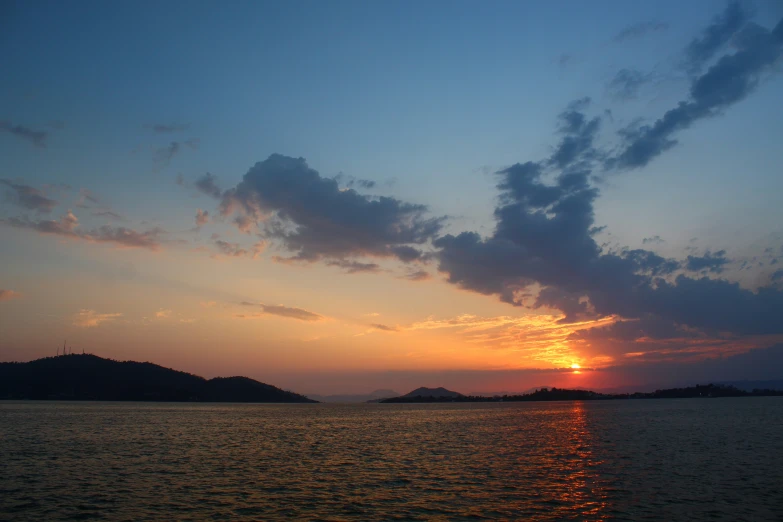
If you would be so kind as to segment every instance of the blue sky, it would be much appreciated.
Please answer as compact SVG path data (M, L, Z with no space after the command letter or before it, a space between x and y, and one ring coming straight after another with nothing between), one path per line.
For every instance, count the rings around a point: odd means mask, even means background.
M41 190L56 204L48 216L14 205L15 191L0 203L0 218L57 219L71 209L83 229L107 225L140 231L160 226L177 260L170 265L142 257L134 260L132 273L202 287L197 275L176 266L196 248L214 248L215 234L249 252L254 242L263 240L277 257L293 246L254 230L252 241L220 215L217 202L196 189L195 181L209 171L222 190L238 186L250 167L274 154L302 158L324 178L361 179L376 183L364 193L427 206L426 219L447 216L421 244L430 245L440 235L475 231L487 239L494 233L499 197L495 172L525 161L543 162L559 145L558 116L577 99L590 98L579 113L601 121L591 146L606 159L617 155L624 145L617 131L653 122L688 99L693 83L723 56L739 52L757 26L771 32L783 17L783 3L771 1L738 4L743 25L695 71L687 67L688 48L732 9L719 2L303 2L77 2L3 2L0 6L0 46L4 73L0 78L0 118L8 132L0 132L0 179ZM738 100L717 106L676 132L677 143L637 168L618 170L593 156L589 183L600 194L591 202L595 226L607 227L593 236L606 252L645 247L666 258L683 260L725 250L726 266L702 276L736 282L751 291L775 283L772 264L783 244L782 157L778 148L783 134L781 62L779 56L752 78L759 82ZM133 254L84 251L12 227L0 227L4 244L0 286L28 296L20 281L60 280L78 273L122 273ZM444 261L423 267L438 280L431 314L446 314L447 292L472 293L464 312L500 314L495 292L454 277ZM262 261L226 271L207 291L224 291L230 272L273 273L294 296L302 273L263 255ZM386 250L363 245L337 259L376 263L391 271ZM364 294L356 278L338 272L339 288L362 306L380 297ZM310 273L320 280L336 272L334 252L321 249ZM638 83L622 96L612 82L623 69ZM11 129L15 126L46 133L44 148ZM66 318L89 305L67 302L54 312ZM209 226L194 229L196 208L210 212ZM263 209L283 216L292 209L271 204ZM559 173L550 169L540 179L553 184ZM26 338L6 325L7 340ZM80 189L89 191L97 201L85 201ZM396 306L404 308L405 296L395 296ZM107 211L123 217L109 224Z

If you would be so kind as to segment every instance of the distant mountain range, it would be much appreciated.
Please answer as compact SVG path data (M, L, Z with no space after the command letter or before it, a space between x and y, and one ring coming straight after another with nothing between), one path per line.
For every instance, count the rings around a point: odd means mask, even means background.
M379 389L367 394L344 394L328 395L308 394L307 397L320 402L337 403L353 403L376 402L382 399L390 398L400 396L400 393L389 389Z
M462 397L463 395L457 392L445 389L446 388L440 387L434 388L420 387L402 396L404 398L426 397L431 398L451 398Z
M46 358L24 363L0 363L0 399L88 400L113 401L170 401L311 403L317 401L246 377L230 377L209 379L146 362L116 361L89 354L73 354Z
M751 391L746 391L730 385L722 384L710 384L681 388L674 388L645 393L640 392L632 393L604 393L580 389L543 388L528 394L497 396L466 396L440 388L432 389L420 388L404 396L381 400L382 403L420 403L443 402L526 402L549 401L573 401L648 399L743 397L776 396L783 396L783 390L778 390L766 388L755 388ZM442 392L447 392L453 395L446 395Z

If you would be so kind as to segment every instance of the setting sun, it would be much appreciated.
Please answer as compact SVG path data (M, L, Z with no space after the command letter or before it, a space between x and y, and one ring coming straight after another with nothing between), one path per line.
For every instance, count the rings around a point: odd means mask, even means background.
M581 366L579 364L573 363L571 366L572 369L577 369L577 370L581 368Z

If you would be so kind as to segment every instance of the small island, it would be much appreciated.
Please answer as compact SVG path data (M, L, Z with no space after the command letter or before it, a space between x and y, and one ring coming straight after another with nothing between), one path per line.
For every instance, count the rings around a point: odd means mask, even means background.
M587 390L551 388L545 387L527 394L494 396L467 396L442 388L420 388L400 397L389 398L377 401L381 403L422 403L445 402L516 402L561 401L614 400L633 399L688 398L745 397L772 396L783 396L783 390L763 389L755 389L751 391L745 391L729 385L712 384L681 388L664 389L646 393L639 392L627 394L619 394L601 393Z
M0 399L13 400L59 400L197 402L284 403L314 403L318 401L245 377L222 377L210 379L147 362L119 361L103 358L90 354L67 354L22 363L14 362L0 363Z

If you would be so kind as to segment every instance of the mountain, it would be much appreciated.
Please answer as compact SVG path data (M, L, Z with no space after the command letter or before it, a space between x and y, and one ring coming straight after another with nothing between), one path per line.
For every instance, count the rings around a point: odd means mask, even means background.
M74 354L45 358L23 363L0 363L0 399L104 400L121 401L187 401L210 402L293 402L298 403L317 402L303 396L245 377L232 377L207 379L188 373L162 367L148 362L116 361L89 354Z
M339 403L354 403L373 402L388 398L397 397L401 395L397 392L392 390L383 389L381 390L376 390L368 394L342 394L326 395L308 394L307 396L312 399L320 402Z
M441 397L450 398L454 398L463 397L463 395L457 392L451 391L441 387L435 388L420 387L402 396L402 398L413 398L417 397L432 398L437 398Z

